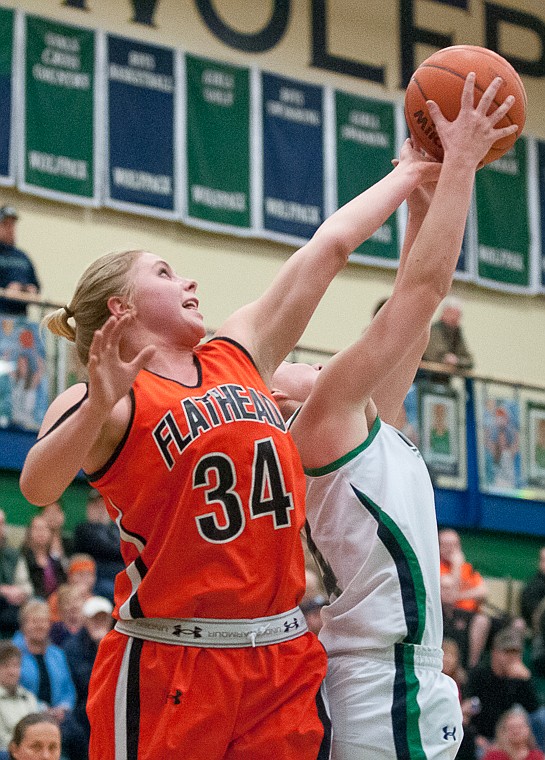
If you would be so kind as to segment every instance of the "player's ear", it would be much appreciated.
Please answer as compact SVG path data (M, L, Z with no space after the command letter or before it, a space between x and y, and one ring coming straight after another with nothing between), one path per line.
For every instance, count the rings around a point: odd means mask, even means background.
M108 308L111 314L117 317L121 317L122 316L132 309L132 305L128 302L126 298L121 296L112 296L108 299L107 304Z

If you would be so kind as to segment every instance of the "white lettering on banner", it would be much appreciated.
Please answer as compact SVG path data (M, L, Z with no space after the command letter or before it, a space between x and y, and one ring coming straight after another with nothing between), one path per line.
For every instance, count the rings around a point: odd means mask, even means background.
M238 192L228 192L198 185L192 185L191 190L192 201L212 208L216 208L233 211L246 211L246 194Z
M32 68L34 79L45 82L49 84L61 86L72 89L87 90L90 88L90 75L86 73L75 73L71 71L65 71L47 67L40 64L35 64Z
M217 70L205 69L202 74L202 82L204 85L226 89L233 89L235 85L235 80L234 76Z
M156 74L146 70L139 70L112 63L109 66L109 77L111 81L117 81L126 84L169 93L173 92L173 77L166 75Z
M167 196L172 193L172 182L171 177L164 175L154 175L147 172L134 170L118 167L114 167L112 171L113 175L113 182L117 186L132 190L143 191L159 195Z
M45 36L45 42L48 47L52 47L69 52L76 53L80 53L80 44L78 39L74 37L70 37L52 32L47 32Z
M506 156L496 160L490 164L490 169L499 173L514 176L519 175L519 170L520 168L518 160L514 157L510 157Z
M351 111L349 115L349 123L360 127L377 130L380 129L380 120L377 115L358 111Z
M234 92L226 92L222 90L208 87L203 89L203 97L206 102L225 107L229 107L233 105L234 101Z
M318 127L321 123L321 114L316 110L294 107L278 101L267 101L267 113L272 116L290 121L307 124Z
M306 205L274 198L266 198L265 203L266 213L270 216L284 220L297 222L319 226L321 219L320 208L316 206Z
M509 250L493 248L488 246L479 246L479 259L485 263L504 268L513 271L520 272L524 271L524 260L521 254Z
M344 124L341 129L341 135L342 139L376 147L388 148L390 143L388 135L380 132L369 132L350 125Z
M129 51L128 58L128 63L130 67L144 69L150 71L154 71L156 68L156 62L155 57L151 54L144 53L139 51Z
M382 225L371 237L371 239L383 243L392 243L392 232L391 227L387 225Z
M87 162L66 157L43 153L36 151L29 151L28 156L29 165L34 170L40 171L48 175L63 176L71 179L86 180L88 176Z

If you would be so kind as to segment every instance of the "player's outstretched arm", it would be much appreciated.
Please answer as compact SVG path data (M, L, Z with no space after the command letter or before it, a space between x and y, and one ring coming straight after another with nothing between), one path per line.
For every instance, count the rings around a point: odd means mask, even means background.
M57 500L82 468L89 472L96 470L106 462L125 432L130 416L129 391L136 376L155 351L153 346L147 347L129 362L122 361L119 354L120 341L124 330L134 318L128 314L122 318L111 317L100 330L96 331L90 348L88 368L89 377L88 394L84 384L74 385L61 394L51 405L44 418L37 442L28 453L20 478L21 491L27 500L36 505L43 506Z
M322 296L335 275L344 267L351 252L381 226L417 185L438 173L440 169L423 160L418 151L406 150L399 163L390 174L337 211L323 223L309 242L289 258L263 296L234 314L217 333L232 336L248 348L267 382L276 368L299 340Z
M323 454L324 464L342 455L361 441L362 412L385 377L402 362L415 361L415 352L420 352L422 333L428 328L436 308L449 290L461 246L477 166L496 140L516 131L516 125L501 129L495 127L512 105L514 99L508 98L492 115L486 115L502 80L495 80L483 95L476 108L473 104L475 76L470 74L466 81L459 115L453 123L445 120L435 103L430 105L445 154L437 186L428 212L424 218L391 297L381 309L358 341L332 359L320 374L309 397L293 426L299 444L311 430L313 443L328 449ZM401 398L391 398L392 407L400 408ZM392 396L401 390L392 387Z

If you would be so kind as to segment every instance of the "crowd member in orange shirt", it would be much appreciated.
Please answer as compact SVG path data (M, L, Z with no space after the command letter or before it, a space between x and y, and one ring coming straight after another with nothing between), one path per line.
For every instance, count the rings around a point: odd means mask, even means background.
M443 529L439 531L440 571L442 576L447 575L451 576L457 589L457 600L454 606L473 612L478 612L482 604L487 601L488 591L485 581L482 577L465 558L462 549L459 535L454 529Z

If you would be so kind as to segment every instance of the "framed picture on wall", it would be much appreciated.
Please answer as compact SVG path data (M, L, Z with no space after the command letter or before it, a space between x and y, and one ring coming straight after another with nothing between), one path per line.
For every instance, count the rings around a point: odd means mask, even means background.
M538 404L528 400L526 411L528 445L526 451L526 466L529 485L545 487L545 404Z
M421 417L421 435L420 450L432 476L446 475L451 476L458 476L460 472L460 426L457 394L449 389L439 393L433 387L427 388L423 387L421 391L420 401Z
M480 489L487 492L524 497L524 477L522 471L521 442L521 407L519 390L511 385L483 381L477 383L476 406L479 464L479 477Z

